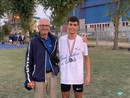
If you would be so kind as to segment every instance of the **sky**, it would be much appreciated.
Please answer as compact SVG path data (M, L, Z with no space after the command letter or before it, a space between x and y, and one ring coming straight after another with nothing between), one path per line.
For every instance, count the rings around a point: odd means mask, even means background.
M50 10L44 11L42 6L40 5L38 5L36 9L36 13L35 14L37 15L33 15L41 18L45 18L49 19L48 15L49 17L51 15L51 11Z

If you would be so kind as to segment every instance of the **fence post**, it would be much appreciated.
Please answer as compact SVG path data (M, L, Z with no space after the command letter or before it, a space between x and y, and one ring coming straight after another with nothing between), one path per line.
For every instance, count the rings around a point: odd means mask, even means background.
M98 40L99 42L98 35L98 30L96 28L96 46L98 46Z

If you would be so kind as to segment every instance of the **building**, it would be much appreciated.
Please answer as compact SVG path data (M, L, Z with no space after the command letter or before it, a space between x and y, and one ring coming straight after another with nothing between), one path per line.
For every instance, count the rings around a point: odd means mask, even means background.
M7 18L8 20L7 21L10 26L11 26L11 31L12 29L11 34L21 33L23 30L21 27L20 22L20 16L16 15L9 14L8 16L7 14ZM33 31L38 31L38 22L40 19L40 18L35 16L32 18L31 29Z
M38 23L41 18L39 17L34 16L32 22L32 31L38 31Z
M6 16L8 20L9 21L7 21L10 26L12 31L11 30L11 34L13 34L17 33L21 31L20 24L20 19L19 21L20 17L17 15L10 14L6 15Z
M112 0L86 0L82 3L77 5L75 9L70 13L70 16L77 16L80 20L80 32L91 33L92 35L96 35L97 32L101 32L100 33L99 35L104 36L107 34L107 35L112 36L114 35L114 25L109 16L107 15L106 15L111 8L110 7L114 6L118 3L117 0L115 2ZM119 33L120 31L119 35L122 36L126 36L130 35L130 28L128 27L129 23L130 22L125 19L127 18L121 17L119 25Z

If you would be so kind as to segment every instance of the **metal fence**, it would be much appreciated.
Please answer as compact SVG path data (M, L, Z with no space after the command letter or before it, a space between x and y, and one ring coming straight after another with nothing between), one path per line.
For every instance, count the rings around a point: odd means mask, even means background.
M87 29L87 33L86 33L89 39L91 39L95 40L95 44L98 45L100 45L105 44L106 46L113 45L114 39L114 28L113 28L107 27L109 28L99 29L101 28L92 29L94 28ZM119 41L118 39L119 43L119 47L121 45L122 47L122 45L126 47L130 47L129 43L130 45L130 27L119 27L119 35L118 33Z

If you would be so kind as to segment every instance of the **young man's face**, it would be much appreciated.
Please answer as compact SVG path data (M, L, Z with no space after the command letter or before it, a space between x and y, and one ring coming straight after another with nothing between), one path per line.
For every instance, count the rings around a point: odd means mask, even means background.
M77 33L79 26L78 22L70 22L69 20L68 27L68 33L72 34Z

